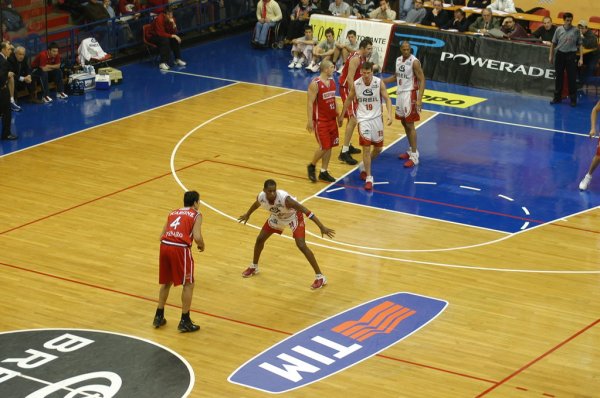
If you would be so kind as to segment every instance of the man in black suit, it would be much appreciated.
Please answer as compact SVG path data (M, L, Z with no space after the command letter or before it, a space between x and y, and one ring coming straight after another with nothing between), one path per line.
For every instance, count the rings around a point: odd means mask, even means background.
M10 43L6 41L0 42L0 115L2 118L2 134L1 136L2 140L15 140L19 137L11 133L11 129L12 113L10 103L10 93L8 85L8 80L14 76L14 73L10 70L10 66L8 59L12 51L12 47Z

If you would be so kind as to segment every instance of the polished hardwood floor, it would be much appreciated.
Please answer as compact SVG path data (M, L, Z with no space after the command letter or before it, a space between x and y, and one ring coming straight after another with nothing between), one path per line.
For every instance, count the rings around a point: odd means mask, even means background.
M426 327L378 355L319 382L284 394L291 397L534 397L600 397L600 293L599 238L600 212L596 209L524 233L512 235L320 199L312 196L326 185L309 183L304 172L315 148L314 138L305 130L306 93L258 85L237 84L0 158L0 266L2 278L0 331L41 328L79 328L107 330L151 339L183 355L194 368L196 381L191 397L260 397L268 394L229 383L226 378L245 361L294 333L335 314L380 296L403 291L448 300L448 309ZM201 191L206 252L196 254L197 278L192 317L203 329L197 334L179 334L175 328L179 317L180 289L173 290L166 311L167 325L159 330L151 327L158 292L157 275L158 237L168 211L181 205L183 188ZM289 237L271 237L261 258L261 274L246 280L239 275L251 260L254 239L267 214L257 210L246 227L234 221L247 210L267 177L298 198L338 233L334 241L311 236L307 239L330 283L323 289L311 292L312 271ZM334 159L330 170L339 177L350 169ZM385 133L390 141L400 136L400 123L396 123ZM307 228L316 234L314 223Z

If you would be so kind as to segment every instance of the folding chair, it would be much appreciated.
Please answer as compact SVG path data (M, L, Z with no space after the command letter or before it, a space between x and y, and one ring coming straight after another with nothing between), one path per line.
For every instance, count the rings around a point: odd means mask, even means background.
M151 25L149 24L144 24L142 27L142 37L145 48L149 58L151 59L153 63L156 63L158 59L158 55L157 53L154 57L151 51L158 51L158 49L157 45L147 40L147 33L149 30Z

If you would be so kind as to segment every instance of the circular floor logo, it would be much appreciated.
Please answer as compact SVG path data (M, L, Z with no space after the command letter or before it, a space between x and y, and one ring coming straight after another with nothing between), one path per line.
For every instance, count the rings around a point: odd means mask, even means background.
M190 393L194 382L194 373L188 362L172 350L145 339L116 333L93 330L67 329L41 329L5 332L0 333L0 397L23 398L120 398L138 397L185 398Z

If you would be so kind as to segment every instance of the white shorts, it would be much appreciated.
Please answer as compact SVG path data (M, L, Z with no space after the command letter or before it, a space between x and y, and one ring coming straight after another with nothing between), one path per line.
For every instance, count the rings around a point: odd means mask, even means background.
M365 121L358 122L359 136L359 141L360 145L371 145L380 146L376 144L382 144L384 139L383 130L383 122L382 117L379 117Z
M397 93L395 113L397 119L404 119L408 122L412 122L419 121L420 119L418 111L416 107L416 101L417 93L416 89L411 91L403 91Z

